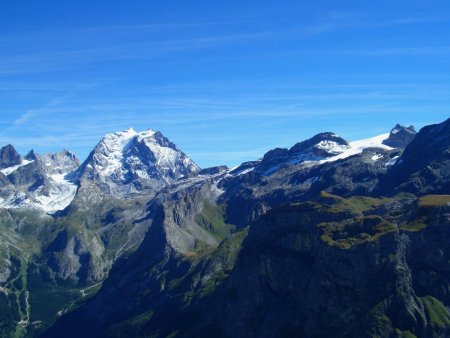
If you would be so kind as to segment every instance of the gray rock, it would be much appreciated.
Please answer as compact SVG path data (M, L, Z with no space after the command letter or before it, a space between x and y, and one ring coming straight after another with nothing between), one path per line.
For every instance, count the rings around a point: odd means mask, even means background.
M22 160L21 156L20 156L12 145L8 145L0 149L0 169L6 168L17 165L21 164Z
M405 148L414 138L416 134L415 128L411 125L412 126L407 127L397 124L391 131L388 139L383 142L383 144L396 148Z

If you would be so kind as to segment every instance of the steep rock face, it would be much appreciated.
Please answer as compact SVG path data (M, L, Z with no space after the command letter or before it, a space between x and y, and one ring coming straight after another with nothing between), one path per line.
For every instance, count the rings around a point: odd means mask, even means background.
M450 331L450 312L444 307L449 305L448 288L448 241L434 236L439 233L446 238L450 235L448 228L450 220L442 217L448 210L424 207L418 210L408 202L400 202L404 211L413 209L413 213L403 219L385 212L382 218L373 216L373 211L365 209L362 221L356 217L357 210L342 210L339 202L331 204L332 210L323 205L309 203L286 206L272 210L252 225L231 275L209 298L200 303L198 308L186 310L180 330L186 336L206 337L213 332L216 337L273 337L277 336L332 337L365 336L395 337L404 334L413 334L419 337L446 337ZM412 228L416 212L426 219L427 227L419 232ZM434 247L433 252L441 252L438 256L424 253ZM354 200L343 203L357 207ZM367 203L380 203L373 200L366 200Z
M164 210L165 217L164 222L164 230L166 234L166 240L170 247L176 251L183 254L193 251L200 242L210 246L218 246L218 240L214 235L213 229L203 227L204 223L199 224L196 218L201 212L205 208L205 204L209 204L214 205L220 192L215 187L213 180L206 180L182 189L163 191L157 198L155 202L161 204Z
M390 132L389 138L383 141L383 144L395 148L404 148L415 138L416 132L414 126L407 127L397 124Z
M113 263L124 254L132 252L140 245L151 223L145 218L146 212L146 205L152 197L144 197L120 200L107 195L99 202L94 203L91 198L90 207L82 194L78 193L71 205L64 214L55 219L52 236L48 239L43 251L45 260L52 271L52 276L57 280L79 286L100 282L106 277Z
M21 164L22 160L21 156L20 156L12 145L8 145L0 149L0 169L2 169L10 167Z
M56 241L52 243L53 247L47 248L48 251L53 250L58 253L58 257L52 256L48 262L48 264L52 269L60 280L74 282L80 285L101 281L105 276L110 266L111 262L103 257L105 252L105 248L98 236L93 235L87 231L81 231L74 236L69 236L71 235L64 231L57 236ZM56 246L61 246L61 251L57 250Z
M373 259L374 255L380 255L379 249L375 247L365 249L355 248L352 253L327 246L320 238L322 231L313 225L333 220L338 222L346 219L350 215L340 214L329 215L325 210L315 210L316 205L285 207L271 211L252 226L234 270L227 281L217 291L217 295L205 303L199 313L205 315L204 326L199 324L193 335L205 336L207 332L215 332L217 336L229 337L233 336L244 337L305 336L338 337L360 333L355 326L362 324L356 310L366 313L370 312L369 299L361 300L376 290L381 289L381 285L369 284L365 277L383 271L383 266ZM215 302L221 310L220 320L217 312L205 310ZM391 246L393 238L389 238L386 244L380 246ZM384 252L381 257L381 261L386 260Z
M199 171L198 166L173 144L159 132L149 130L139 133L130 128L129 130L106 135L89 156L80 168L78 174L81 181L81 185L93 183L108 194L120 197L143 191L147 193L155 193L165 186L172 183L179 178Z
M450 190L450 119L438 124L423 127L392 166L387 175L382 179L378 192L384 194L390 194L402 191L416 194L435 193L448 193Z

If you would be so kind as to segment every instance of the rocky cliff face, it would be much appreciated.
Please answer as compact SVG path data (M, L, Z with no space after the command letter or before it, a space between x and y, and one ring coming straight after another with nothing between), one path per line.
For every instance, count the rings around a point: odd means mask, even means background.
M19 165L22 163L22 159L15 149L12 145L8 145L0 149L0 169L3 169L14 166Z
M423 194L431 192L444 194L449 192L450 184L450 120L447 120L442 123L434 125L427 126L421 129L417 135L406 148L402 155L395 162L388 174L383 179L379 188L379 193L390 194L397 192L408 192L416 194Z
M414 126L407 127L397 124L391 131L389 137L382 143L388 146L396 148L404 148L415 138L416 132Z
M355 201L339 199L328 195L334 201L329 205L309 203L285 206L271 211L250 227L249 234L244 243L233 271L208 299L200 302L195 318L202 318L201 322L192 320L186 312L186 326L180 331L189 332L187 336L206 336L213 331L217 336L232 337L316 336L327 337L368 336L392 337L410 334L419 337L444 337L449 334L450 314L445 306L449 300L445 291L449 286L447 257L449 248L445 240L439 240L434 236L438 234L447 238L448 217L442 218L449 210L424 205L418 208L415 201L396 201L393 209L391 203L378 200L365 200L364 204L371 207L365 210L342 207L341 202L349 206L356 205ZM425 218L426 227L420 230L416 227L418 215ZM402 220L396 215L401 207L407 216ZM432 252L419 257L433 247ZM377 215L381 207L383 211L382 216Z

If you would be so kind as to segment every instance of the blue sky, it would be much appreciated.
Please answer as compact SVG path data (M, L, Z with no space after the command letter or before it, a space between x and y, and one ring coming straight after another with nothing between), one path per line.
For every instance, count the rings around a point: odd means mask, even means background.
M32 148L41 153L69 148L83 160L105 133L130 128L159 130L203 167L222 164L235 165L243 161L256 159L273 147L288 147L319 132L332 130L350 141L387 132L396 122L421 126L442 121L450 116L450 2L429 0L349 1L227 1L77 0L69 1L24 1L1 1L0 6L0 144L12 143L23 153Z

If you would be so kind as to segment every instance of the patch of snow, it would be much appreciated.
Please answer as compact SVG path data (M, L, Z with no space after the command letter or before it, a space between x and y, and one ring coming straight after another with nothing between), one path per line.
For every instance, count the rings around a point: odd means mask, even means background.
M0 172L7 176L14 172L21 167L22 167L31 163L35 161L33 160L27 160L23 159L21 164L13 166L0 170Z
M252 168L248 168L238 172L238 173L235 174L238 176L240 176L248 173L253 171L256 168L254 167L250 167Z
M23 192L18 190L16 190L10 194L9 195L0 197L0 206L6 209L21 208L25 208L33 206L30 200L27 195Z
M355 141L349 143L349 148L345 151L338 155L328 158L321 160L320 163L331 162L350 157L351 156L362 153L364 149L371 148L379 148L387 150L395 149L384 144L382 142L389 138L390 133L386 133L381 135L366 139Z
M51 186L49 194L41 194L36 196L37 207L38 206L43 209L47 213L52 214L58 211L63 210L71 203L75 196L77 191L77 185L70 181L66 179L66 175L60 174L54 174L50 176Z
M286 162L286 163L291 164L296 164L302 162L313 162L318 161L323 158L321 157L314 156L310 154L301 154L293 158Z
M395 165L398 161L399 160L399 156L396 156L394 157L386 163L386 167Z
M382 158L383 158L383 155L381 154L376 154L371 157L372 161L376 162L377 161Z
M345 151L350 147L346 145L344 145L338 144L338 143L334 141L325 140L320 142L315 146L317 148L325 151L332 154L339 154Z
M151 137L155 134L155 131L154 131L150 129L147 130L142 132L141 131L138 135L138 140L141 141L145 139L147 139Z
M54 175L50 177L51 183L49 193L43 193L43 185L36 190L28 195L20 190L15 190L4 196L0 197L0 207L7 209L20 209L25 208L40 209L46 213L51 214L64 209L71 203L75 196L77 189L77 185L62 178L63 175Z
M160 166L166 170L176 170L176 162L179 156L179 151L168 147L164 147L156 143L155 139L149 138L143 139L146 146L151 150L154 155L156 159L156 165Z

